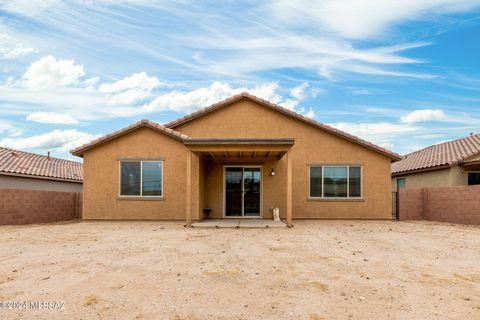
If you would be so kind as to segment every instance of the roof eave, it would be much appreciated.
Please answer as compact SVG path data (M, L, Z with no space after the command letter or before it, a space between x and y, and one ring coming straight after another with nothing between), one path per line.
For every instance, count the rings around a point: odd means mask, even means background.
M406 171L391 173L391 176L394 177L400 176L407 175L424 172L433 171L450 168L451 167L455 166L457 164L446 164L442 165L436 166L431 167L415 169Z
M11 176L25 178L30 178L48 180L58 181L65 182L78 183L83 184L83 180L70 179L64 178L45 176L29 174L14 173L10 172L6 172L2 171L1 173L0 171L0 175L7 176Z

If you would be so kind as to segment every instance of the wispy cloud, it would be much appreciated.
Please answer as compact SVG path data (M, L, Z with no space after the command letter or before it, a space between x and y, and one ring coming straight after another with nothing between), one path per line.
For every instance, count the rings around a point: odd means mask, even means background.
M478 7L480 2L475 0L438 0L434 1L426 0L403 1L387 0L370 0L366 1L346 0L342 1L332 0L302 0L293 2L286 0L274 0L268 6L268 10L273 10L275 14L282 22L297 26L302 25L314 26L319 30L330 32L345 38L362 39L381 36L393 26L399 23L406 21L432 19L447 14L464 12Z
M57 130L59 129L46 133L27 137L11 138L7 138L0 140L0 145L10 148L19 149L36 149L53 150L64 151L64 152L86 143L96 138L97 136L85 132L77 131L76 129L66 130Z
M40 123L53 124L62 124L67 125L72 124L76 124L79 122L70 115L51 112L33 112L26 117L26 120Z
M425 109L421 110L416 110L400 118L403 123L412 123L430 121L438 120L442 120L446 118L445 114L442 110L438 109Z

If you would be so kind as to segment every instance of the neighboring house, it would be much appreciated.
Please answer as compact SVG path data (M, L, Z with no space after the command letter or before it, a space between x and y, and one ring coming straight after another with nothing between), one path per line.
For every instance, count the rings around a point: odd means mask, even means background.
M418 151L408 154L401 160L392 164L392 190L395 191L401 188L442 187L473 185L480 185L480 134L473 134L467 137L434 145Z
M40 190L49 191L81 192L83 185L83 176L82 163L61 159L15 150L0 147L0 188Z
M209 212L209 218L272 218L272 208L279 208L281 217L291 226L293 219L391 219L390 162L401 159L399 155L343 132L305 117L244 92L206 108L164 125L144 120L70 151L84 159L84 219L151 219L184 220L189 226L191 221L204 219L204 213Z

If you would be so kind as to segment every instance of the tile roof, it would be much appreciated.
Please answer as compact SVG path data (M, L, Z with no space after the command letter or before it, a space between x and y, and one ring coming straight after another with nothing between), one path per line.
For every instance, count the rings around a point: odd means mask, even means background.
M467 137L434 145L408 154L400 161L396 162L391 165L391 170L392 174L399 174L419 170L434 169L439 167L452 166L460 163L473 155L480 153L480 134L475 134Z
M0 147L0 175L21 175L38 177L55 180L69 180L77 182L83 182L83 167L81 163L62 159L15 150Z
M104 143L117 137L137 129L141 127L148 127L172 137L178 140L183 141L191 138L184 134L149 120L144 119L133 124L109 134L108 134L76 148L69 152L77 156L82 156L85 151L98 145Z
M388 156L394 160L400 160L401 156L384 148L337 129L303 116L297 113L260 98L250 94L247 92L243 92L219 102L200 110L165 124L165 127L171 128L175 128L175 127L216 110L227 105L245 98L297 119L318 128L351 141Z

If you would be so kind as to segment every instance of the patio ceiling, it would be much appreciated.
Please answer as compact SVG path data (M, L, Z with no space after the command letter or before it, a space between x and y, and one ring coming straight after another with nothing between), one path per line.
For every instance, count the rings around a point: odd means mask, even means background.
M193 152L206 158L214 159L242 161L246 160L251 161L263 161L271 159L281 159L294 144L294 139L287 139L190 139L185 141L184 144Z
M263 161L271 159L281 159L294 144L294 139L290 138L286 139L190 139L183 142L192 152L203 156L208 159L237 160Z

